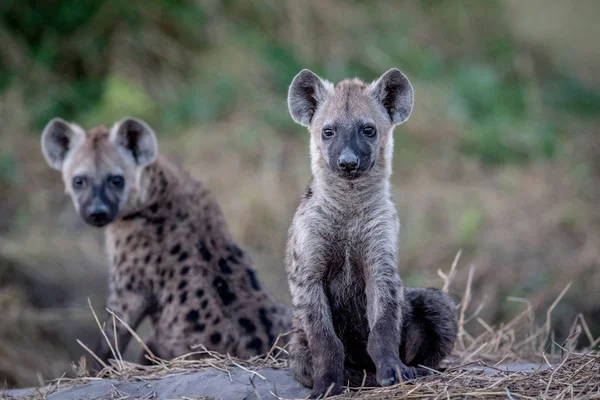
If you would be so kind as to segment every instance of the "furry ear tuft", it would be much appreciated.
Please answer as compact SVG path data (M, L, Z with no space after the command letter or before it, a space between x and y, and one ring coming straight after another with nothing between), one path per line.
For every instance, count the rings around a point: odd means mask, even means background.
M291 84L288 91L288 108L293 119L298 123L307 127L311 124L313 117L318 108L327 98L331 93L331 84L323 80L311 71L307 69L304 69L296 75Z
M66 158L69 152L74 148L77 143L79 138L82 134L78 129L74 129L74 127L63 119L57 117L48 122L42 133L41 140L42 151L47 162L51 167L57 170L62 170Z
M414 102L414 93L413 88L409 80L399 69L392 68L381 76L380 78L371 85L371 92L376 101L382 105L387 112L393 125L397 125L406 121L409 117L412 111Z
M110 140L114 143L126 154L131 157L134 163L139 166L145 166L155 161L157 157L158 147L155 133L152 129L146 122L130 117L126 117L114 125L110 133Z

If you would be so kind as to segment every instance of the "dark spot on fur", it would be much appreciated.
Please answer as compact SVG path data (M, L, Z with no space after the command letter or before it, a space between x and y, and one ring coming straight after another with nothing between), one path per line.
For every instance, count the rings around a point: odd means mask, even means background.
M182 262L188 259L189 255L186 251L182 252L178 258L178 262Z
M171 248L170 253L172 255L178 254L180 252L181 248L180 244L177 244Z
M164 227L161 225L156 228L157 241L162 242L162 238L164 230Z
M235 245L232 245L227 247L227 248L229 255L227 258L228 261L235 264L239 264L239 260L243 257L243 253L241 249Z
M208 305L208 299L207 301L206 299L202 301L201 305L200 305L202 309L206 309L206 308Z
M237 296L231 290L228 283L224 279L220 277L216 277L213 282L213 286L216 290L224 305L227 306L231 304L236 300Z
M248 276L250 281L251 287L256 291L260 291L261 289L260 283L258 281L255 272L250 268L248 268L247 271Z
M166 275L167 271L168 270L164 269L160 271L160 276L163 277Z
M196 295L198 298L202 298L204 295L204 290L200 288L201 289L197 289L196 294Z
M261 338L255 337L247 344L246 348L251 349L258 351L256 352L261 352L262 350L262 340L260 339Z
M117 239L115 243L115 247L119 247L120 245L120 240Z
M199 317L199 311L197 310L190 310L186 315L186 321L190 322L195 323L198 321Z
M174 276L174 272L171 268L171 270L169 270L169 279L172 279Z
M150 262L151 258L151 254L149 253L145 256L144 261L144 263L147 264Z
M229 249L233 256L240 258L243 256L243 252L237 245L233 244L234 245L231 245Z
M183 291L182 293L181 291L180 298L180 304L182 304L186 302L187 298L187 293L188 295L187 291Z
M153 204L149 207L149 208L152 213L156 213L158 211L159 207L160 206L156 203L155 203Z
M166 300L167 303L171 303L173 300L173 295L171 294L170 293Z
M206 326L205 325L205 324L200 323L202 324L195 324L193 329L197 332L202 332L204 331Z
M311 187L308 187L305 193L305 197L306 199L310 199L313 195L313 192Z
M172 208L172 201L168 201L166 204L166 206L167 210L171 210Z
M272 331L273 325L272 321L268 318L267 312L265 308L260 308L259 311L259 318L264 328L269 340L269 343L274 343L275 338Z
M145 249L146 248L149 247L149 243L148 241L144 241L142 245Z
M219 342L220 344L221 338L222 338L220 333L219 332L215 332L210 336L210 340L212 344L217 345Z
M183 276L187 275L190 269L190 267L186 265L187 266L183 266L181 270L181 275Z
M220 269L220 271L224 274L230 274L233 272L229 265L228 264L226 259L220 258L218 262Z
M215 324L215 325L219 323L220 322L220 318L219 317L215 317L214 321L213 319L213 324Z
M154 218L149 218L149 221L153 224L158 226L159 225L164 225L165 221L166 223L166 218L164 217L156 217Z
M178 286L178 290L182 290L183 289L187 286L188 282L186 280L182 280L179 284Z
M156 263L159 264L163 263L162 262L162 255L158 255L156 259Z
M127 261L127 255L126 253L122 253L120 257L119 264L123 264L124 263Z
M212 255L209 250L208 250L204 241L200 240L197 244L197 247L201 255L206 262L210 262L212 258Z
M238 320L238 321L241 327L248 333L252 333L256 331L256 327L254 323L250 320L246 318L243 317Z
M132 238L133 238L131 234L127 236L125 240L125 245L129 245L131 242Z

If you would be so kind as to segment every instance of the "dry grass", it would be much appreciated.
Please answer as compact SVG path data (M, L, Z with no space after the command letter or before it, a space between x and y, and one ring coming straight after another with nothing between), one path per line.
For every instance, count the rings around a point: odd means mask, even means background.
M538 325L534 322L534 310L527 301L520 299L510 299L524 304L524 310L513 319L498 326L490 326L477 316L484 306L471 304L471 284L467 285L458 309L460 327L458 340L453 354L446 362L447 368L442 372L432 371L432 375L415 381L382 388L348 387L338 399L427 399L448 398L569 399L573 398L600 399L600 352L591 350L575 350L582 334L593 347L600 342L600 338L592 337L586 322L581 315L576 318L568 338L563 343L557 343L553 340L552 327L552 312L570 287L570 282L557 297L552 306L546 312L544 324ZM148 380L159 379L166 375L206 369L215 369L227 373L236 368L251 372L261 368L287 369L286 350L275 344L269 354L248 360L240 360L230 356L212 352L200 344L193 352L171 360L165 360L155 357L135 332L125 325L141 346L146 349L148 358L155 363L151 366L142 366L124 361L115 343L110 343L114 358L95 376L88 376L84 358L75 369L79 376L75 379L58 379L31 396L35 398L42 398L62 387L105 378L124 380ZM448 272L437 271L444 282L443 290L447 292L458 275L457 267L460 256L460 251ZM484 327L483 334L472 335L465 326L472 320ZM472 284L474 269L472 265L467 272L468 282ZM90 307L100 329L100 324L90 302ZM94 357L93 353L84 346L87 351ZM109 311L113 318L120 319ZM506 364L513 364L512 369Z

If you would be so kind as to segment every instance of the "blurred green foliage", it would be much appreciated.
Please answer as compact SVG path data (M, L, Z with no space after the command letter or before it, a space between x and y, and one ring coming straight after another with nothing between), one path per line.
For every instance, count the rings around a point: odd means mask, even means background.
M300 131L287 115L285 96L289 82L300 69L308 67L332 80L356 75L370 80L394 65L402 68L414 79L446 87L447 107L461 128L460 150L489 164L520 163L555 155L561 144L561 131L556 116L564 112L591 117L600 111L600 91L586 86L571 75L517 43L507 21L504 2L498 0L482 2L465 0L456 2L429 0L416 3L421 16L430 20L444 46L424 45L411 36L420 27L414 17L416 11L406 12L397 2L346 1L347 15L337 15L335 9L319 7L311 2L294 7L301 9L306 26L294 37L289 4L271 0L261 1L229 0L220 2L176 0L127 1L69 0L58 1L12 0L0 4L0 22L3 35L12 38L10 49L0 57L0 91L16 84L23 88L25 106L30 112L33 129L38 130L51 118L57 115L86 124L109 123L127 114L146 118L166 131L174 131L194 123L217 121L240 109L263 121L282 133ZM539 71L522 67L519 57L529 59ZM344 38L343 42L332 44L329 37ZM125 75L118 68L126 64Z

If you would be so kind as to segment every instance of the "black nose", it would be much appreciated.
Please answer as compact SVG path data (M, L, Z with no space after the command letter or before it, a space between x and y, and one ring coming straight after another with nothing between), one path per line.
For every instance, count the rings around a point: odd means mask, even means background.
M90 220L94 222L103 222L107 220L108 218L108 212L105 210L98 209L91 211L88 215Z
M89 206L86 211L88 220L94 223L102 223L107 221L109 217L109 210L104 204L100 204L96 203Z
M359 166L359 159L356 155L347 153L343 153L338 159L338 166L342 171L347 172L353 172L357 170Z

